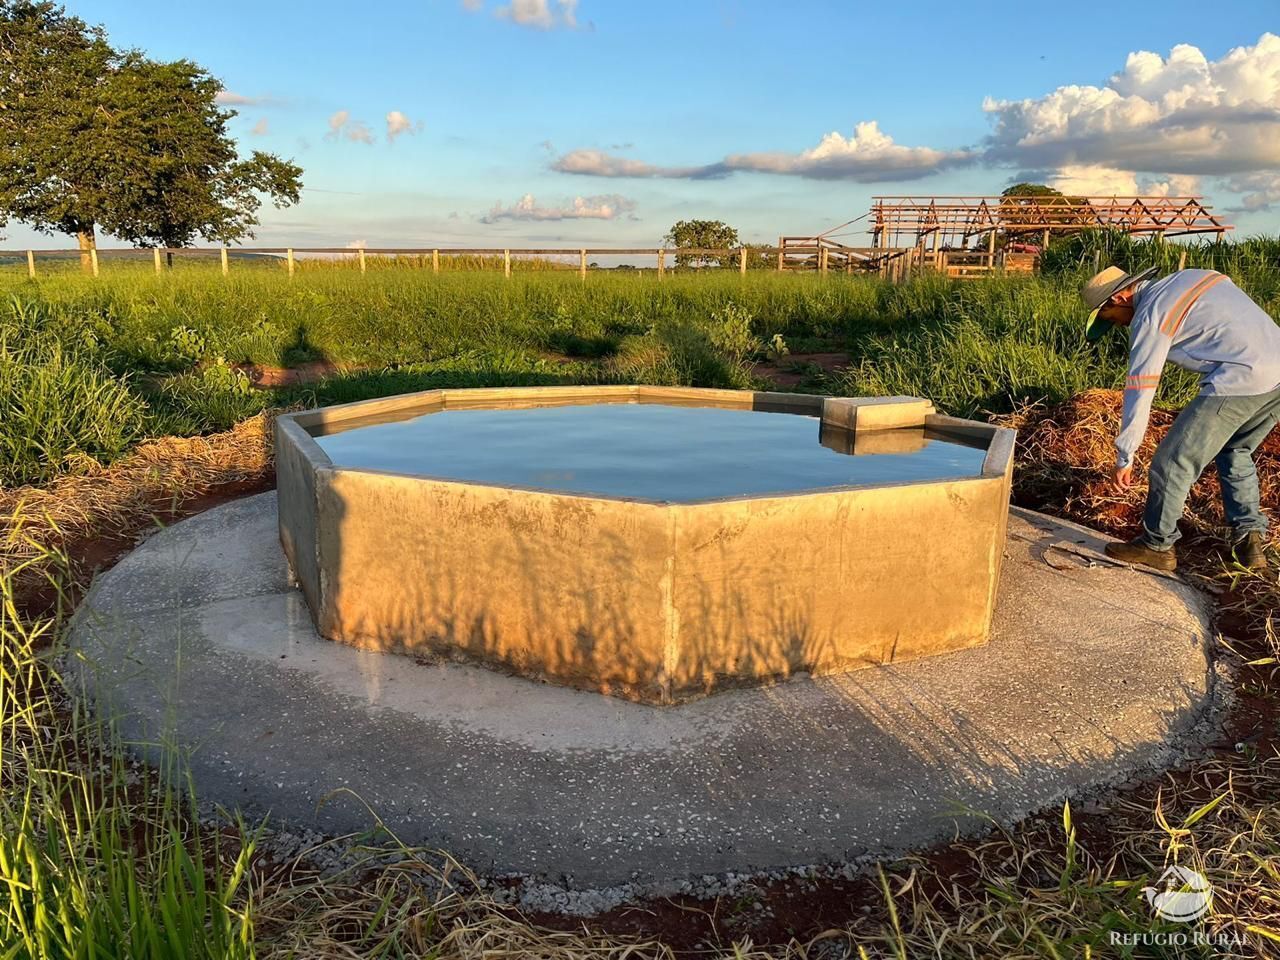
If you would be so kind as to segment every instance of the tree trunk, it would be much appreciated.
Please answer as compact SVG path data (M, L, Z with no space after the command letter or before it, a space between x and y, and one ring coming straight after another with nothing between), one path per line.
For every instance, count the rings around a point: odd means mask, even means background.
M96 242L94 226L91 224L77 233L77 238L80 254L81 270L86 273L92 273L92 265L90 251L96 247Z

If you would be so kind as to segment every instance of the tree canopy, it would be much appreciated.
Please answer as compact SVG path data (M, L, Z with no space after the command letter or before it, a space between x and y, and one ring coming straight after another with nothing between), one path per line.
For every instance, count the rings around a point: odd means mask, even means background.
M198 238L224 244L252 236L263 194L281 207L299 200L301 167L259 150L241 159L226 127L235 112L220 108L215 99L223 84L192 61L157 62L134 50L115 50L100 27L90 26L52 2L0 0L0 227L10 220L24 221L39 230L77 235L82 249L93 245L96 230L139 245L185 246Z
M1043 184L1028 182L1019 182L1003 190L1001 194L1001 198L1034 197L1044 197L1048 196L1057 197L1065 196L1058 189Z
M731 249L741 246L737 230L722 221L714 220L683 220L676 223L662 239L676 248ZM727 267L733 260L732 255L720 256L676 254L676 266L698 266L715 263Z

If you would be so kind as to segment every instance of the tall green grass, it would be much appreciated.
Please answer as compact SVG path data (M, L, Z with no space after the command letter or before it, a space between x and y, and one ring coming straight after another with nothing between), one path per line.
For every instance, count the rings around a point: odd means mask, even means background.
M107 460L120 454L144 434L146 403L133 391L128 375L114 375L88 351L28 331L23 335L0 326L0 486L45 481L74 466L77 462Z
M52 586L64 583L65 566L57 555L42 551L21 566L0 568L0 957L49 960L127 957L138 960L184 957L229 960L252 957L253 923L248 890L255 837L243 828L231 843L218 832L196 836L194 806L156 771L129 762L116 735L68 699L54 659L63 627L61 605L43 617L23 613L14 587L28 567L42 568Z
M1152 264L1173 270L1182 246L1120 235L1087 233L1055 243L1045 255L1045 275L962 282L924 274L899 285L868 277L723 272L672 273L660 282L653 273L599 271L582 280L572 270L529 270L505 280L500 271L442 270L392 258L363 274L346 264L312 260L292 278L270 265L237 263L226 278L214 264L192 263L158 276L147 264L108 262L97 280L69 270L43 273L34 282L13 268L0 271L0 485L43 481L90 459L105 462L145 436L202 433L227 427L271 403L324 403L437 386L629 382L745 388L763 383L751 368L778 336L793 352L847 350L851 363L844 376L815 380L807 388L851 394L923 394L953 413L1003 412L1030 400L1060 400L1084 388L1119 385L1124 371L1123 337L1090 348L1082 341L1078 285L1097 259L1134 269ZM1188 245L1188 264L1225 270L1274 316L1280 316L1280 239ZM245 364L288 366L322 360L346 369L331 381L272 394L254 390L238 367ZM1190 396L1191 379L1167 376L1158 403L1178 405Z

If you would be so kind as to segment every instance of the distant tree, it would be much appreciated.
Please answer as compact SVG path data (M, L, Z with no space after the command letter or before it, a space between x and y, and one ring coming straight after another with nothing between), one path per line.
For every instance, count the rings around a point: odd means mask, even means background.
M1003 190L1001 194L1001 198L1038 197L1059 197L1064 196L1061 191L1044 184L1028 182L1019 182Z
M1001 215L1006 218L1016 217L1016 207L1027 206L1035 201L1050 198L1062 198L1074 202L1082 202L1085 198L1069 197L1060 191L1045 184L1029 182L1019 182L1002 191L1000 203ZM1037 232L1008 234L1004 231L996 231L996 249L1003 249L1007 243L1022 240L1033 243L1039 243L1042 238ZM980 250L986 250L989 242L989 232L976 237L976 247Z
M737 231L722 221L704 220L683 220L676 223L663 238L664 242L676 248L734 249L740 245ZM735 254L721 256L677 254L675 259L677 267L716 264L727 267L734 263Z
M767 245L757 244L746 244L747 252L747 266L749 270L767 269L774 270L777 263L776 254Z
M191 61L157 62L136 51L115 51L100 27L92 27L52 2L0 0L0 227L13 218L40 230L75 236L83 253L95 246L97 230L142 246L184 246L198 237L224 244L252 236L263 194L282 207L299 200L301 168L271 154L256 152L241 160L225 126L235 114L216 105L221 83Z

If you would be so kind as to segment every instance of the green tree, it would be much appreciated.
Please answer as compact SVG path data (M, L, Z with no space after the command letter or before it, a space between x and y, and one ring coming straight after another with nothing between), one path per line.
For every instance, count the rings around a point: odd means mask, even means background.
M54 3L29 0L0 0L0 227L13 218L40 230L75 236L83 253L95 245L97 230L142 246L184 246L198 238L226 244L251 236L264 194L280 207L299 200L301 168L292 163L258 151L242 160L225 126L234 115L215 103L222 83L191 61L157 62L136 51L115 51L100 27L92 27Z
M1020 182L1002 190L1001 198L1040 197L1060 197L1065 196L1059 190L1044 184L1025 182Z
M664 242L676 248L691 248L736 250L740 245L738 231L721 221L705 220L683 220L676 223L663 238ZM726 268L736 263L736 253L719 256L682 254L676 253L676 267L716 264Z
M1070 203L1082 202L1084 198L1068 197L1060 191L1045 184L1029 182L1019 182L1002 191L999 206L1001 219L1008 221L1018 222L1018 207L1029 206L1034 202L1058 197ZM1007 243L1017 241L1039 243L1042 238L1039 231L1013 232L997 231L995 249L1003 249ZM977 250L986 250L989 242L989 232L978 235L976 239Z

